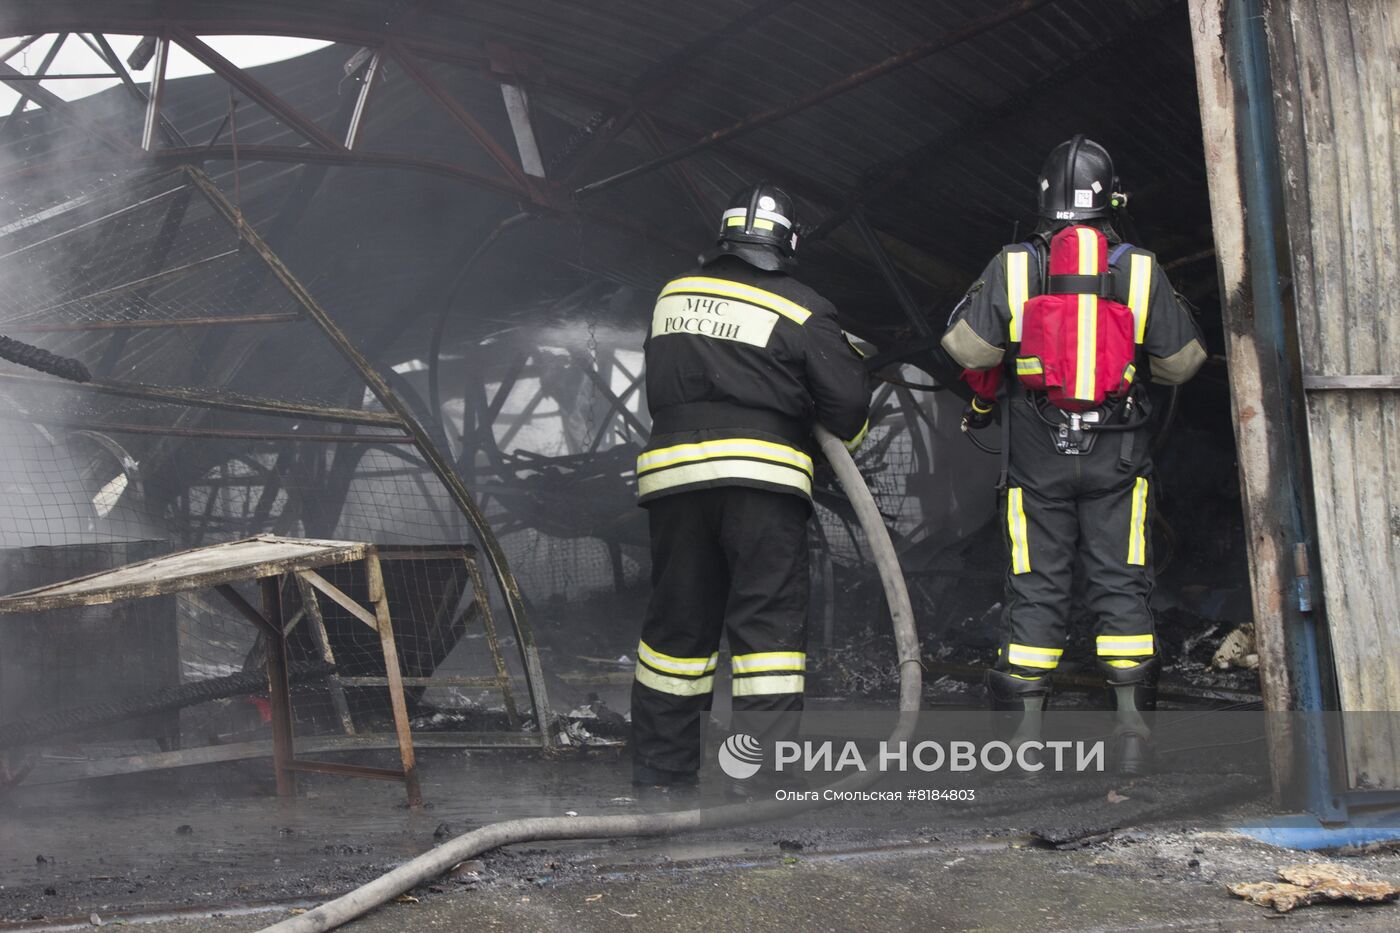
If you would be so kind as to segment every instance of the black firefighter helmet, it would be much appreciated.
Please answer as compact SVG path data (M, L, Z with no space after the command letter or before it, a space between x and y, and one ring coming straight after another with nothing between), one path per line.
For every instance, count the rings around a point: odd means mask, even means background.
M1123 196L1117 193L1118 182L1110 155L1103 146L1079 134L1053 148L1046 160L1039 175L1038 188L1039 215L1049 221L1077 221L1108 216L1115 209L1122 206Z
M717 244L700 256L701 265L706 265L725 255L732 255L763 271L789 271L797 265L794 258L798 242L793 199L778 186L763 181L739 191L730 198L721 218Z

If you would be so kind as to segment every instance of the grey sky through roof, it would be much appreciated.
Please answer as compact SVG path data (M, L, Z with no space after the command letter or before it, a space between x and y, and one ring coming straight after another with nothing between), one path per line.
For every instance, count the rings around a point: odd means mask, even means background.
M250 36L212 36L207 43L240 67L250 67L295 57L328 45L327 41L283 36ZM88 75L109 72L108 68L78 36L70 35L54 58L47 72L56 79L66 75ZM76 100L119 84L118 78L76 78L50 81L45 85L64 100ZM173 79L209 73L209 69L176 45L172 50L167 69L167 77ZM34 74L56 35L48 35L18 54L10 63L23 74ZM112 33L106 35L113 48L124 61L142 37ZM0 110L9 112L19 100L18 92L0 85ZM149 62L141 69L131 69L135 81L149 83L151 66ZM38 106L31 101L26 109Z

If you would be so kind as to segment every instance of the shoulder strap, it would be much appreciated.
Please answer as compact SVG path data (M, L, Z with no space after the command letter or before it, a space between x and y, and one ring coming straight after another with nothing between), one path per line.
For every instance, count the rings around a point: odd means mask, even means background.
M1018 344L1021 340L1021 329L1024 306L1030 297L1030 257L1034 254L1034 250L1018 248L1027 244L1018 244L1018 247L1009 248L1005 254L1006 301L1010 316L1008 338L1009 344Z
M1134 320L1134 338L1136 344L1141 345L1145 338L1154 272L1155 259L1151 253L1145 251L1128 253L1135 248L1130 243L1123 243L1114 249L1109 257L1109 263L1116 273L1116 290L1118 299L1131 310ZM1126 254L1128 258L1127 269L1120 272L1116 265Z
M1047 256L1038 236L1017 244L1007 254L1006 270L1007 284L1007 301L1011 314L1011 318L1008 337L1011 344L1020 344L1022 315L1025 304L1032 296L1046 293ZM1034 279L1032 278L1031 259L1035 261ZM1031 281L1037 282L1038 288L1032 291Z
M1028 240L1017 245L1024 248L1034 257L1036 264L1036 274L1040 287L1040 294L1046 293L1046 283L1048 279L1048 268L1049 246L1045 237L1039 234L1035 234Z

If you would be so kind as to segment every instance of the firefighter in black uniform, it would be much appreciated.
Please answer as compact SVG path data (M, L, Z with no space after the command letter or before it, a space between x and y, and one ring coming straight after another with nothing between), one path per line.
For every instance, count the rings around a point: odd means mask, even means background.
M1020 355L1022 315L1028 301L1043 293L1098 291L1131 310L1128 379L1145 370L1156 383L1179 384L1191 378L1207 358L1199 332L1152 253L1123 243L1113 224L1114 212L1123 201L1108 152L1092 141L1077 137L1054 148L1038 177L1040 226L1030 242L1008 246L990 263L953 314L941 345L968 373L964 374L976 392L965 414L965 427L986 427L994 418L1003 424L1002 530L1010 552L1001 646L987 683L993 709L1022 712L1017 740L1034 738L1065 643L1076 559L1085 567L1086 608L1095 623L1097 661L1117 712L1117 770L1133 774L1145 768L1149 730L1139 712L1154 708L1158 662L1149 599L1153 585L1150 533L1154 492L1143 380L1098 408L1072 414L1046 402L1045 393L1027 389L1018 374L1039 371L1040 363ZM1108 275L1085 287L1086 276L1067 275L1062 290L1050 283L1047 247L1056 233L1076 224L1101 232L1107 241Z
M721 634L728 632L736 721L748 713L795 713L801 710L804 685L808 575L807 530L813 474L811 425L819 422L854 449L866 432L871 387L862 361L839 327L834 306L790 275L798 242L792 200L778 187L762 183L736 194L721 217L718 244L700 257L700 267L669 282L658 296L646 345L646 383L654 433L636 462L640 504L649 509L653 591L638 648L631 707L635 783L656 786L695 785L703 748L703 730L711 705ZM784 726L760 715L738 731L759 731L766 748Z

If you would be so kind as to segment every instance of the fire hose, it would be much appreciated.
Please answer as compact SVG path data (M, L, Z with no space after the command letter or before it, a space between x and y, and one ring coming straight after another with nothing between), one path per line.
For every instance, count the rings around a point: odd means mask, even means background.
M330 902L265 928L261 933L314 933L339 927L425 882L438 877L465 860L504 845L543 840L655 836L759 822L819 807L821 803L776 800L759 803L739 803L665 813L600 816L522 818L486 825L455 838ZM843 443L818 425L814 431L822 450L851 503L866 536L886 594L893 624L900 680L898 721L887 742L893 745L908 740L913 734L921 701L922 681L919 646L912 609L896 554L873 497ZM859 790L879 779L879 771L861 771L832 785L830 790Z

